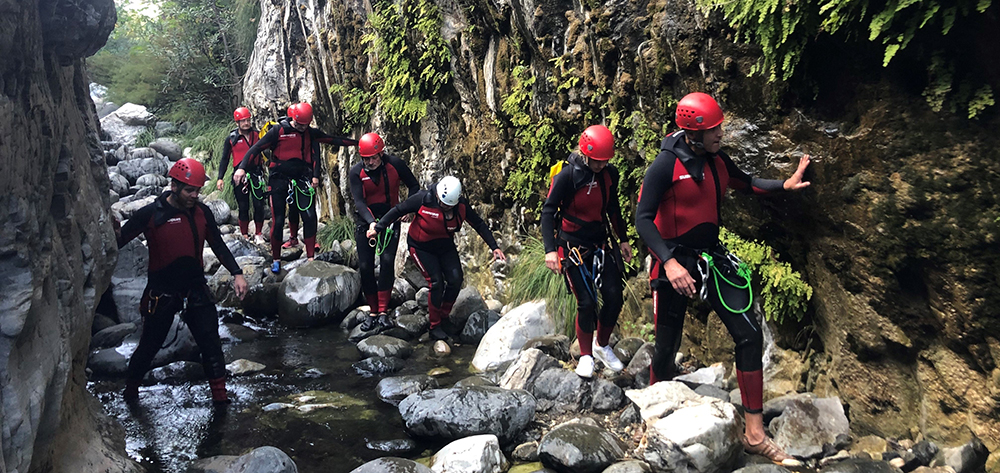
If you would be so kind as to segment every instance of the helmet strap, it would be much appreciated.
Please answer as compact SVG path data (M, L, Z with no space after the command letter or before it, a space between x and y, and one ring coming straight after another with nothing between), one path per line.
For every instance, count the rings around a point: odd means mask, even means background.
M704 130L685 130L685 139L688 144L696 151L700 150L704 150L705 147L703 142L704 140Z

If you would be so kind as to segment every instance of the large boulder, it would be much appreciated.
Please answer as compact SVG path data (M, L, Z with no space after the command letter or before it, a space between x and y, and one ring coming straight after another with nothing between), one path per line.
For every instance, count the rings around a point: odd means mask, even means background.
M680 409L662 418L647 423L644 445L639 449L643 459L653 467L654 471L669 471L697 473L713 473L731 471L743 452L741 437L743 433L742 424L734 405L716 400L711 402Z
M379 334L366 338L358 343L357 347L364 357L387 357L408 358L413 352L413 347L407 342L397 338Z
M126 103L113 112L108 114L102 118L100 120L102 130L110 136L111 140L129 145L133 145L137 139L156 118L143 106L130 103Z
M488 434L484 435L476 435L453 441L437 452L431 459L431 469L436 472L461 473L502 473L507 470L508 462L500 448L499 441L495 435Z
M414 436L440 440L452 440L478 434L494 434L505 444L511 442L520 431L535 417L535 399L528 392L521 390L507 390L495 387L474 386L459 388L426 390L406 397L398 407L408 433Z
M149 144L149 147L154 149L159 153L167 157L170 161L175 162L182 158L182 149L178 143L175 140L167 138L159 138Z
M231 215L231 210L228 204L224 200L218 199L205 201L205 203L211 211L215 220L218 225L221 225L229 222Z
M147 282L149 254L147 247L136 238L119 250L118 259L111 281L111 290L117 312L117 320L122 323L129 322L137 325L141 324L141 316L139 312L140 301Z
M266 266L267 259L257 256L241 256L236 258L236 262L240 267L247 282L248 290L261 290L265 284L276 284L277 278ZM208 281L208 285L217 304L226 307L247 307L237 296L233 284L233 277L227 268L220 266L213 276Z
M377 396L383 401L393 405L398 406L401 401L410 395L428 389L438 387L437 380L427 375L408 375L410 376L389 377L381 379L376 388Z
M120 162L117 166L120 174L127 179L131 184L135 184L139 177L148 174L163 176L167 175L170 167L164 159L157 157L129 160Z
M251 452L241 456L226 469L226 473L299 473L294 461L280 449L270 446L256 448Z
M467 286L462 288L456 299L449 316L453 324L457 327L461 328L465 326L466 322L472 313L486 309L485 303L478 289L473 286Z
M498 322L501 317L499 313L488 309L482 309L474 312L469 315L459 336L459 340L463 343L470 344L478 344L482 339L490 328Z
M664 417L678 410L683 408L696 406L717 401L716 399L699 395L682 383L674 381L663 381L643 389L625 391L625 395L639 408L642 419L648 422Z
M394 473L434 473L434 471L423 465L410 460L396 457L383 457L366 463L351 471L350 473L385 473L389 472Z
M782 414L770 422L769 428L774 434L775 443L791 455L806 458L821 456L824 444L835 444L837 437L849 434L849 423L839 398L830 398L812 399L800 397L794 400L783 410Z
M535 301L523 304L511 310L487 331L477 349L472 362L474 368L484 371L494 369L503 363L513 361L526 342L533 338L549 335L555 333L555 323L552 317L546 312L546 305L544 301Z
M539 457L543 464L560 472L573 473L600 473L612 464L624 458L626 447L615 435L600 427L582 422L570 422L557 426L543 436L538 447Z
M338 323L357 299L361 289L360 273L342 265L334 265L320 261L312 261L301 265L290 272L280 283L278 298L278 313L280 322L291 327L305 327L321 325L327 323Z
M535 380L544 372L547 370L561 367L560 363L555 359L545 354L537 349L531 348L523 351L519 354L517 359L507 368L500 381L499 386L505 389L523 389L530 392L534 385Z

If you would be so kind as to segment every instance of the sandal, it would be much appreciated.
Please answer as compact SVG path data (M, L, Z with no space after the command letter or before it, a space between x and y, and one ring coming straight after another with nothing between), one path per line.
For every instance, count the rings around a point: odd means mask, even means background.
M803 465L800 461L789 455L780 447L774 443L772 439L765 436L763 441L755 445L751 445L745 436L741 436L742 442L745 451L750 454L763 456L774 463L785 466L799 466Z

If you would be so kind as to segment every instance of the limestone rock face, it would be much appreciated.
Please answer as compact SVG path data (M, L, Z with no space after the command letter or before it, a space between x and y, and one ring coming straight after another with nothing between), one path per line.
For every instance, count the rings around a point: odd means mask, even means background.
M0 470L22 472L141 471L124 453L123 432L105 416L98 402L86 390L85 367L95 306L110 282L117 251L109 213L110 183L98 132L99 128L82 58L103 45L117 17L111 0L0 0L0 10L8 20L0 31L0 72L5 120L0 125L0 190L0 302L0 428L3 432Z

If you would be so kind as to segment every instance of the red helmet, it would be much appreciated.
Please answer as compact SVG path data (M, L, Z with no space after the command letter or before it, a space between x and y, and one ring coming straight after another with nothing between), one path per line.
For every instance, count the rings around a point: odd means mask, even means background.
M169 177L173 178L188 185L199 187L205 186L206 178L206 173L203 165L199 162L190 158L183 158L176 162L168 173Z
M288 117L292 117L294 112L298 104L293 104L288 107L286 115Z
M249 109L245 107L238 107L233 113L234 121L238 121L251 118L251 113Z
M289 115L296 123L308 125L312 122L313 110L310 104L305 102L304 102L293 105L289 110Z
M592 125L585 130L581 135L579 142L579 149L582 154L590 158L601 161L608 161L614 156L614 139L612 134L606 126L602 125Z
M715 127L721 124L724 118L723 112L718 104L710 95L699 92L695 92L684 96L678 103L676 111L676 121L679 127L686 130L707 130Z
M377 133L367 133L361 137L359 141L359 152L362 157L368 157L373 156L383 151L385 146L382 138Z

